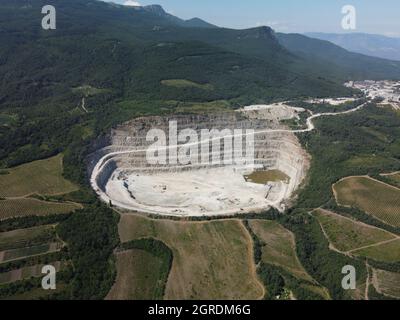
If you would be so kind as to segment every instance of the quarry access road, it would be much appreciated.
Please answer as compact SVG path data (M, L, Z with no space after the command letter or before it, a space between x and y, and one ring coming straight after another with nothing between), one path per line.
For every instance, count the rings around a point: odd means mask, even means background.
M323 113L313 114L306 119L307 128L294 130L290 129L270 129L247 132L239 134L235 134L223 136L214 137L207 140L208 143L212 141L216 141L225 138L232 138L236 137L252 135L256 134L275 133L303 133L310 132L315 130L315 126L313 122L314 119L325 116L336 116L348 114L355 112L363 108L369 102L366 102L352 109L341 112L337 112ZM99 196L105 200L108 198L100 189L97 183L97 179L98 175L102 172L102 170L113 158L115 156L126 154L145 152L154 151L161 151L168 150L172 148L176 148L180 145L169 145L167 146L154 148L138 149L111 152L105 155L98 160L92 171L90 182L93 189L97 192ZM198 141L196 142L184 144L185 147L187 147L201 144L207 141Z
M155 147L148 147L144 149L134 149L111 152L102 156L96 163L91 174L90 181L92 187L101 199L105 202L109 202L110 199L105 191L101 189L98 183L98 177L108 165L116 156L139 153L157 151L164 151L182 146L186 147L199 145L203 143L210 143L210 141L216 141L225 138L241 137L258 134L279 133L303 133L315 130L315 126L313 122L314 119L325 116L337 116L351 113L359 110L364 107L367 103L364 103L355 108L341 112L336 112L312 114L306 119L307 128L294 130L292 129L279 129L251 130L243 132L226 135L213 136L212 138L193 142L182 145L171 145ZM272 202L268 205L276 207L276 203Z
M306 123L308 128L295 130L289 129L269 129L230 135L225 136L221 137L216 137L208 140L208 142L219 140L222 138L232 138L240 136L245 136L254 134L275 133L301 133L310 132L315 130L315 126L313 122L314 119L325 116L335 116L347 114L355 112L363 108L367 103L363 103L357 107L346 111L341 112L323 113L314 114L307 118ZM94 173L97 177L98 171L107 161L111 160L112 156L124 154L145 152L150 151L161 151L168 150L172 148L176 148L180 145L169 145L164 147L158 147L154 149L149 148L143 149L137 149L121 151L112 152L105 155L98 161L92 173L92 179ZM201 144L207 141L198 141L191 143L185 144L186 147Z

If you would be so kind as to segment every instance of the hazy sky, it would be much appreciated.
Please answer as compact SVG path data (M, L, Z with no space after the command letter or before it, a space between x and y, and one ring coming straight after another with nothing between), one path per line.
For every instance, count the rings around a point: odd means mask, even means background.
M166 11L184 19L199 17L209 22L223 27L236 28L247 28L262 25L268 25L280 32L349 32L341 29L341 21L343 17L341 10L344 5L352 5L356 8L357 18L357 27L355 32L361 32L381 34L400 37L400 0L248 0L244 1L232 0L139 0L135 1L129 0L103 0L122 4L127 1L136 2L142 5L159 4L163 6Z

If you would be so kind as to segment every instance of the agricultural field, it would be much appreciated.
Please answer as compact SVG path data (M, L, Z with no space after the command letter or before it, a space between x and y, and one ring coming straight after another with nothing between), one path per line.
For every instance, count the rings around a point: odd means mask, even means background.
M213 86L210 84L202 84L194 82L189 80L183 79L170 79L168 80L162 80L161 83L162 85L171 87L180 88L195 88L207 90L213 90Z
M56 233L54 225L44 225L40 226L31 228L12 230L14 231L4 232L0 233L0 251L18 248L31 246L42 243L47 242L53 242L56 238Z
M387 271L383 270L373 269L373 282L376 289L379 293L393 297L400 298L400 274Z
M21 198L17 199L12 199L0 200L0 220L16 217L20 217L34 215L43 216L47 215L67 213L79 209L83 207L79 204L75 203L67 203L51 202L43 201L31 198Z
M252 230L263 243L264 245L262 249L262 261L269 264L280 266L298 278L309 281L313 281L301 264L296 253L296 247L294 235L288 230L275 221L261 220L249 220L249 224Z
M57 156L43 160L34 161L29 163L18 166L14 168L7 169L8 173L0 175L0 197L4 198L13 197L24 197L32 194L51 195L66 194L78 190L78 187L62 177L62 154L57 155Z
M32 256L37 255L58 251L62 248L62 242L53 242L51 243L46 243L29 247L25 247L21 248L5 250L0 252L0 263L2 263L10 261L24 258Z
M333 185L333 189L335 194L336 200L339 205L356 207L384 222L391 225L398 227L400 226L400 189L367 177L349 177L340 181Z
M400 261L400 238L380 244L376 245L373 245L355 250L350 252L354 255L371 258L375 260L391 263L398 262Z
M387 174L381 175L385 177L388 179L390 183L397 187L400 187L400 172L397 172L392 174Z
M160 283L165 279L161 279L161 270L163 262L161 259L143 250L135 249L125 251L116 253L116 257L117 279L106 299L111 300L156 300L164 298L158 295Z
M11 283L13 282L31 278L32 277L40 277L44 275L41 273L42 267L45 265L41 264L40 265L36 265L23 267L22 268L13 270L8 272L0 273L0 284ZM55 267L56 271L59 271L68 263L64 261L55 261L57 262L53 262L46 264L48 265L52 265Z
M253 251L251 238L241 221L232 219L206 222L181 222L165 220L154 220L135 215L122 215L119 225L119 233L122 242L143 238L154 238L163 242L170 247L173 252L173 261L172 266L166 287L165 299L261 299L264 295L264 289L257 277L253 257Z
M329 240L334 247L340 251L345 252L362 247L397 238L397 236L384 230L347 218L326 210L318 209L312 213L316 216Z

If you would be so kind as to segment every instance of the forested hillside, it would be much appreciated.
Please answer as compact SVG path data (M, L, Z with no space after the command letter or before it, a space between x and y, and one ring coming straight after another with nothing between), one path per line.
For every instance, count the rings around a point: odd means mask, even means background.
M265 27L240 31L218 28L198 28L182 27L182 21L149 10L125 7L93 0L55 0L51 3L57 8L57 29L46 31L41 28L41 7L48 3L43 0L3 0L0 5L0 72L2 76L0 86L0 160L4 166L12 166L28 161L53 155L76 143L91 139L111 126L140 114L172 111L178 102L193 102L227 101L232 105L241 105L245 103L276 100L302 96L331 96L349 94L350 90L342 87L340 83L331 81L328 76L324 77L298 72L292 67L295 57L278 43L271 29ZM208 91L196 86L182 87L164 86L162 81L168 79L186 79L197 83L210 85ZM82 98L86 99L86 109L82 108Z

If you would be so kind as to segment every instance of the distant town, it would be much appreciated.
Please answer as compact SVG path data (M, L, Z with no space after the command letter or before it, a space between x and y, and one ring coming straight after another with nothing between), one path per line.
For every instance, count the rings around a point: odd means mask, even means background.
M351 81L345 84L348 87L354 88L363 91L368 98L375 99L381 99L380 105L391 105L394 109L400 110L400 81L388 81L390 80L380 81L367 80L365 81Z

